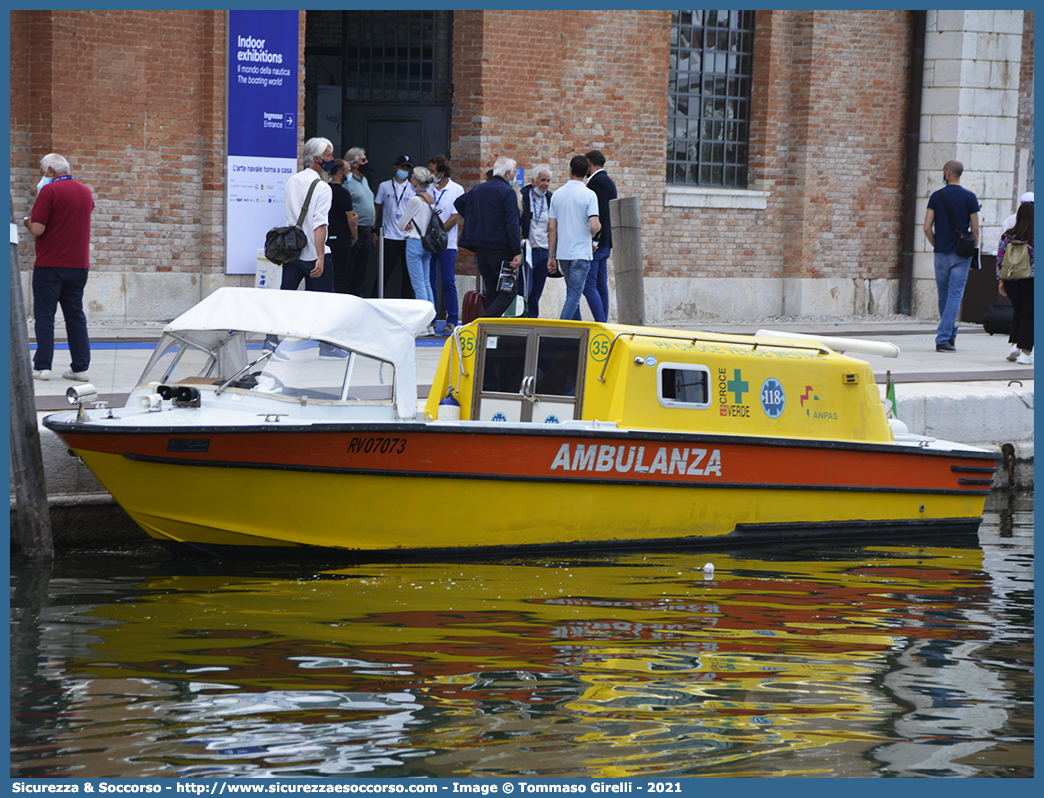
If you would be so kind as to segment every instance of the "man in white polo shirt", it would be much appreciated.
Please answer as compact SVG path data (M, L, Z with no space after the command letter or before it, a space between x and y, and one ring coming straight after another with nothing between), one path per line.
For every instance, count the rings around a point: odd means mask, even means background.
M570 162L570 180L561 188L556 191L549 212L549 226L548 233L549 247L548 270L551 275L561 270L565 280L567 295L560 318L580 320L579 305L592 261L592 237L601 230L597 195L584 184L590 165L586 157L577 154Z

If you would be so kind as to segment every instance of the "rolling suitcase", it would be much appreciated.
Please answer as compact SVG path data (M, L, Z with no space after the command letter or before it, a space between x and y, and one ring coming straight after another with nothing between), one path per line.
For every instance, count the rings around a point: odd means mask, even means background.
M983 316L982 323L985 331L991 335L998 333L1006 335L1010 333L1010 329L1013 317L1013 309L1009 299L1002 299L989 307Z
M467 324L485 315L485 299L481 289L481 275L476 271L476 289L465 293L462 301L461 318L461 325Z

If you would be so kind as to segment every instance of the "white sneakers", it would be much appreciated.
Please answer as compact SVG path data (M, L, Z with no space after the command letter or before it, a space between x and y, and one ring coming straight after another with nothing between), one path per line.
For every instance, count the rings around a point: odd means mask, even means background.
M1020 351L1015 360L1017 364L1033 366L1034 362L1033 352L1032 351L1028 354L1025 354Z
M1017 344L1011 344L1009 353L1006 357L1007 361L1014 362L1017 358L1021 351Z
M87 371L77 372L69 370L62 375L64 379L83 382L87 382L89 378ZM33 370L33 379L45 381L50 380L52 374L51 370L45 369Z

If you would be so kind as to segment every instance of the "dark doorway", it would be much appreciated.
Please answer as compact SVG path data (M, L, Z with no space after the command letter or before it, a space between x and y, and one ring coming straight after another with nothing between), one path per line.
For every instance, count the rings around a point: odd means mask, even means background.
M426 166L430 157L442 152L452 159L449 142L452 89L452 12L444 10L330 11L307 11L305 59L305 139L319 135L332 140L336 156L341 158L350 147L363 146L374 169L369 184L375 195L380 183L392 177L394 159L407 154L415 165ZM376 295L377 255L374 251L364 294Z
M391 10L387 11L311 11L307 12L305 138L318 135L331 139L339 156L352 146L363 146L374 168L374 185L391 177L395 157L407 153L416 165L426 165L429 157L441 152L452 158L448 145L450 131L452 12L443 10Z

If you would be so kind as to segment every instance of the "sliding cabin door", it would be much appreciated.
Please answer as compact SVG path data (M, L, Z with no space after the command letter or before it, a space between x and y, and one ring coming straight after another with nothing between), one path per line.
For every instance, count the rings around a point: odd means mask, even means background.
M567 331L550 328L501 327L483 325L479 339L478 366L478 382L472 418L485 421L501 421L555 423L582 417L582 394L587 335L587 330Z

